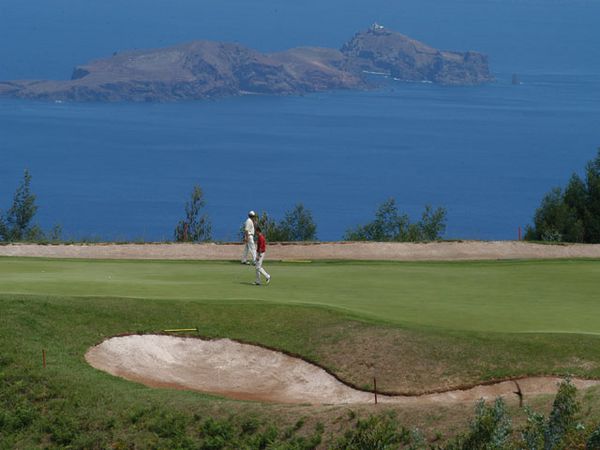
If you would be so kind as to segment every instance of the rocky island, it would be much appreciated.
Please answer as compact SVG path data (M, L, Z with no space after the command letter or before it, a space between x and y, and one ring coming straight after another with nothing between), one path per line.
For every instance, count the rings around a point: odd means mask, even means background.
M29 99L71 101L171 101L205 99L254 94L291 95L338 89L364 89L373 83L368 74L384 75L399 80L454 85L475 85L492 81L486 55L473 51L464 52L442 51L375 24L370 29L358 33L339 49L305 47L274 53L261 53L238 44L209 41L197 41L159 49L128 51L76 67L69 81L33 80L0 81L0 95Z

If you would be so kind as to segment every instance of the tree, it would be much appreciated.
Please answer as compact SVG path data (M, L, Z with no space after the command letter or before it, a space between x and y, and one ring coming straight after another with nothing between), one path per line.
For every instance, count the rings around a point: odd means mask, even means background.
M303 204L299 203L293 209L286 212L283 219L277 222L264 211L258 218L258 223L266 239L271 242L302 241L313 241L317 239L316 234L317 227L313 219L311 211L305 208Z
M206 241L211 240L211 224L207 215L201 213L205 205L203 192L199 185L195 185L192 191L190 200L185 204L185 212L186 216L184 220L179 221L175 229L175 240L179 242Z
M543 198L540 206L536 211L534 218L534 228L528 228L525 237L528 240L538 240L554 242L566 241L575 242L582 242L584 232L582 222L578 218L575 210L568 205L565 201L563 191L559 188L554 188Z
M583 219L585 230L585 242L592 243L600 243L600 147L596 157L586 165L586 191L587 197L586 208Z
M263 211L258 218L258 223L261 228L264 235L267 241L272 242L279 242L286 241L286 237L283 233L280 227L277 223L273 218L269 216L267 212ZM243 229L242 234L243 236Z
M314 222L311 211L304 207L303 203L299 203L291 210L286 212L283 219L280 222L278 226L280 235L282 241L312 241L316 240L316 225Z
M573 174L564 191L559 187L554 188L544 196L534 215L533 226L528 226L525 239L531 240L600 243L600 148L595 159L587 163L585 170L585 180L581 179L577 174Z
M0 217L0 239L7 241L19 241L27 239L38 239L42 233L38 226L32 226L31 222L38 208L35 203L36 197L31 191L30 187L31 179L31 175L29 171L25 169L22 181L15 192L12 205L4 217Z
M519 448L559 449L582 448L574 443L583 436L577 436L584 429L579 422L581 406L577 400L577 390L570 380L566 378L560 385L552 406L552 410L547 418L543 415L527 408L528 418L526 427L521 433L522 444Z
M439 207L434 210L431 205L426 205L425 209L422 215L421 221L419 223L419 234L420 232L419 240L426 241L430 241L439 240L445 231L446 227L446 220L447 212L445 208Z
M389 198L380 205L376 211L374 220L367 224L348 231L345 236L345 240L356 241L375 241L380 242L400 240L400 236L406 236L408 232L409 219L407 215L399 215L394 198Z
M426 206L420 221L411 224L408 214L399 214L394 197L390 198L381 204L376 211L374 221L347 231L343 239L350 241L403 242L427 241L440 239L445 230L446 210L440 207L434 210L430 205Z

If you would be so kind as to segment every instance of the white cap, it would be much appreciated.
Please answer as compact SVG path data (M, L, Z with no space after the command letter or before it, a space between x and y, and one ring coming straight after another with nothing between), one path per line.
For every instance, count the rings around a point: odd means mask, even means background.
M248 216L256 216L256 214L252 209L250 212L249 210Z

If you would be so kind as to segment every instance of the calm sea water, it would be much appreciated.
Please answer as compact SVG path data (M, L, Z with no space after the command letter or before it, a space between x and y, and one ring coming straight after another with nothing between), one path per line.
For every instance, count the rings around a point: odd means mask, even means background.
M494 84L475 88L449 88L423 84L398 83L374 92L338 92L297 97L257 97L177 104L57 104L9 100L0 100L0 147L2 151L0 198L6 208L25 167L31 170L40 208L39 219L44 226L61 223L67 236L98 236L108 239L169 239L195 182L203 187L216 238L233 240L247 209L265 210L278 217L299 201L314 212L320 239L339 239L348 227L371 219L376 205L393 195L402 209L416 218L426 203L448 208L448 237L495 239L515 239L518 227L528 223L543 194L556 185L564 184L573 171L581 171L600 143L600 78L557 76L524 76L522 86L510 85L507 74Z
M600 2L583 0L463 1L410 0L391 7L388 1L361 2L332 0L328 2L219 2L131 0L126 7L112 0L85 3L73 0L17 2L0 0L0 39L7 44L0 47L0 78L68 78L73 65L126 48L158 46L198 38L238 41L262 50L276 50L302 44L337 46L375 20L438 47L461 50L472 49L488 52L497 83L479 87L452 88L421 84L391 83L381 90L366 92L336 92L298 97L254 97L174 104L58 104L0 99L0 209L6 209L26 167L31 170L40 208L37 219L46 228L60 222L67 238L98 237L105 239L170 239L194 183L203 186L216 239L233 240L248 209L264 210L277 217L300 201L314 212L320 240L339 239L347 228L370 220L378 203L395 196L401 210L417 218L426 203L448 208L447 238L515 239L518 227L528 224L545 191L564 182L594 156L600 140L600 36L595 22L600 15ZM510 84L511 73L518 72L524 84L516 86Z

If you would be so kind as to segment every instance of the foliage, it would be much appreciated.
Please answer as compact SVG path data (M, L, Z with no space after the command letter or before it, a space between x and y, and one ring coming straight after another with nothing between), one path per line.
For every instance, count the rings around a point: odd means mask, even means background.
M258 223L261 228L266 239L271 242L308 241L313 241L317 239L316 234L317 227L313 219L311 211L306 208L302 203L298 203L293 209L286 212L283 219L277 223L274 219L264 212L259 216Z
M185 211L186 217L178 223L175 229L175 240L179 242L186 242L209 241L211 238L211 224L207 214L201 214L205 204L203 191L199 185L195 185L192 191L190 199L185 206Z
M591 433L586 443L586 445L585 449L588 450L600 450L600 425L596 430Z
M208 417L204 419L197 415L156 405L137 406L132 409L122 409L117 412L103 411L99 416L87 414L85 409L90 400L84 398L68 399L63 396L72 397L67 386L62 386L50 376L45 376L37 369L15 365L13 360L0 355L0 448L167 448L212 450L241 448L252 449L284 449L307 450L316 448L321 442L323 430L318 424L313 432L299 435L297 426L283 433L276 427L262 420L254 419L250 427L247 419L238 420L234 417L223 419Z
M342 438L338 439L333 448L336 450L361 450L366 449L381 450L396 449L403 445L411 444L412 438L410 431L398 425L395 415L391 412L379 415L372 415L365 419L358 419L353 428L347 431Z
M434 210L430 205L426 205L425 209L422 215L421 221L417 225L419 233L418 240L429 241L439 240L445 231L446 227L445 223L447 212L445 208L439 207Z
M279 225L268 213L263 211L259 217L257 223L261 228L264 235L267 241L272 242L281 242L286 241L285 237Z
M581 179L577 174L573 174L564 190L559 187L554 188L543 197L540 207L535 211L533 227L528 225L524 239L531 240L574 242L600 243L600 148L598 154L594 160L587 163L585 170L585 180Z
M568 378L560 384L550 415L547 419L541 414L528 410L528 418L526 428L521 432L523 447L533 450L545 450L566 449L575 447L575 442L582 439L581 433L584 429L578 421L578 415L580 408L576 398L577 390Z
M390 198L380 205L377 210L373 221L350 230L345 234L344 239L350 241L369 241L386 242L390 241L403 242L431 241L440 239L445 230L446 210L441 207L434 209L429 205L426 206L420 221L411 224L408 214L399 214L395 198Z
M33 226L31 222L38 208L35 203L36 197L31 191L31 173L26 169L22 181L15 192L12 205L3 217L0 215L0 240L9 241L37 240L43 237L43 233L38 226Z
M465 434L458 437L445 448L448 450L500 450L509 448L512 430L510 417L508 415L505 402L501 398L497 398L493 405L487 405L483 399L477 403L475 411L475 417L471 423L469 431Z
M311 211L304 207L303 203L299 203L291 210L286 212L283 219L279 222L279 229L283 237L283 241L312 241L316 240L316 225L314 222Z

